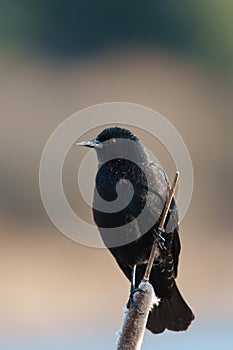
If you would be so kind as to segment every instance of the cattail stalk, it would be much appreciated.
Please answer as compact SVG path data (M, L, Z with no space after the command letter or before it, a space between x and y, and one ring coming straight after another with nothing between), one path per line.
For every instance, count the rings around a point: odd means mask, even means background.
M134 295L134 301L137 307L140 312L135 311L131 305L128 310L126 307L124 311L124 316L121 328L118 339L117 346L117 350L140 350L142 343L145 331L147 321L149 313L155 305L158 306L160 300L155 295L153 287L149 282L149 279L154 260L159 253L159 248L156 238L153 243L150 255L145 273L143 279L140 284L138 288L143 291L137 291ZM175 192L179 177L179 172L176 172L174 180L169 192L169 193L162 216L159 226L160 229L163 229L170 206L173 197Z

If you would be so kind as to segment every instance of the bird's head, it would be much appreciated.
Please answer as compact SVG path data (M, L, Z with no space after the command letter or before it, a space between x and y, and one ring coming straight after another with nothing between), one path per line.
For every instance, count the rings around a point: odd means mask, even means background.
M103 130L102 132L98 134L96 138L91 139L76 144L78 145L93 148L96 150L99 162L102 163L107 161L111 159L129 157L129 156L134 157L137 155L144 153L142 145L138 138L133 134L130 130L118 127L111 127Z

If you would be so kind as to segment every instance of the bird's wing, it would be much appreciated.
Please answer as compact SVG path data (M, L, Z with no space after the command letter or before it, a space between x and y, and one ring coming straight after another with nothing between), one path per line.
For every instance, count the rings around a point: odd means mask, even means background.
M170 248L172 253L173 258L174 270L174 276L177 277L179 256L181 247L180 242L179 236L178 215L178 211L176 201L174 197L173 197L167 219L165 223L166 237L170 242L171 246ZM164 199L165 204L166 197L170 187L169 181L167 176L165 172L158 164L151 162L150 165L153 170L153 173L155 177L154 188L151 190L159 192L160 196ZM162 212L163 208L161 211Z
M179 228L178 225L174 232L173 237L172 246L172 250L174 266L174 276L177 277L178 271L179 254L180 254L181 247L179 235Z

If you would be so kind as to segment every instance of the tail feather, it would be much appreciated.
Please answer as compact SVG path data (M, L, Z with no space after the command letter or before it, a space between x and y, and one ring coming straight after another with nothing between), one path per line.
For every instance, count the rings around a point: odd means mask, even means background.
M175 283L172 295L169 299L166 298L162 298L160 303L158 307L155 306L151 313L149 315L147 323L147 327L151 332L156 333L161 333L166 329L174 331L181 331L186 330L194 318L194 316L191 310L188 306L184 300Z

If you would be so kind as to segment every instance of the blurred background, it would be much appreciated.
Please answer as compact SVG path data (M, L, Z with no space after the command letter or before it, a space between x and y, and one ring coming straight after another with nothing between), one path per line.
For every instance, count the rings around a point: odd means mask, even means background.
M1 122L0 153L1 157L0 206L1 231L0 260L0 348L5 349L114 349L116 342L115 332L120 328L123 307L128 297L129 285L107 250L84 247L66 238L51 223L41 203L38 180L39 163L43 148L52 131L66 118L82 108L103 102L120 101L138 103L154 109L166 117L181 134L189 150L194 168L194 193L188 212L181 224L182 251L178 281L179 287L196 315L196 320L187 332L176 334L169 332L156 336L146 333L144 349L153 349L159 345L176 349L219 349L229 349L232 342L233 287L232 268L232 180L233 176L232 143L233 3L227 0L165 1L150 0L86 1L0 0L0 70ZM87 150L72 149L68 154L64 170L64 185L67 196L75 209L91 222L91 210L84 205L77 188L77 168ZM134 129L145 145L153 149L159 160L172 179L174 171L172 161L148 134ZM95 136L97 129L89 134Z

